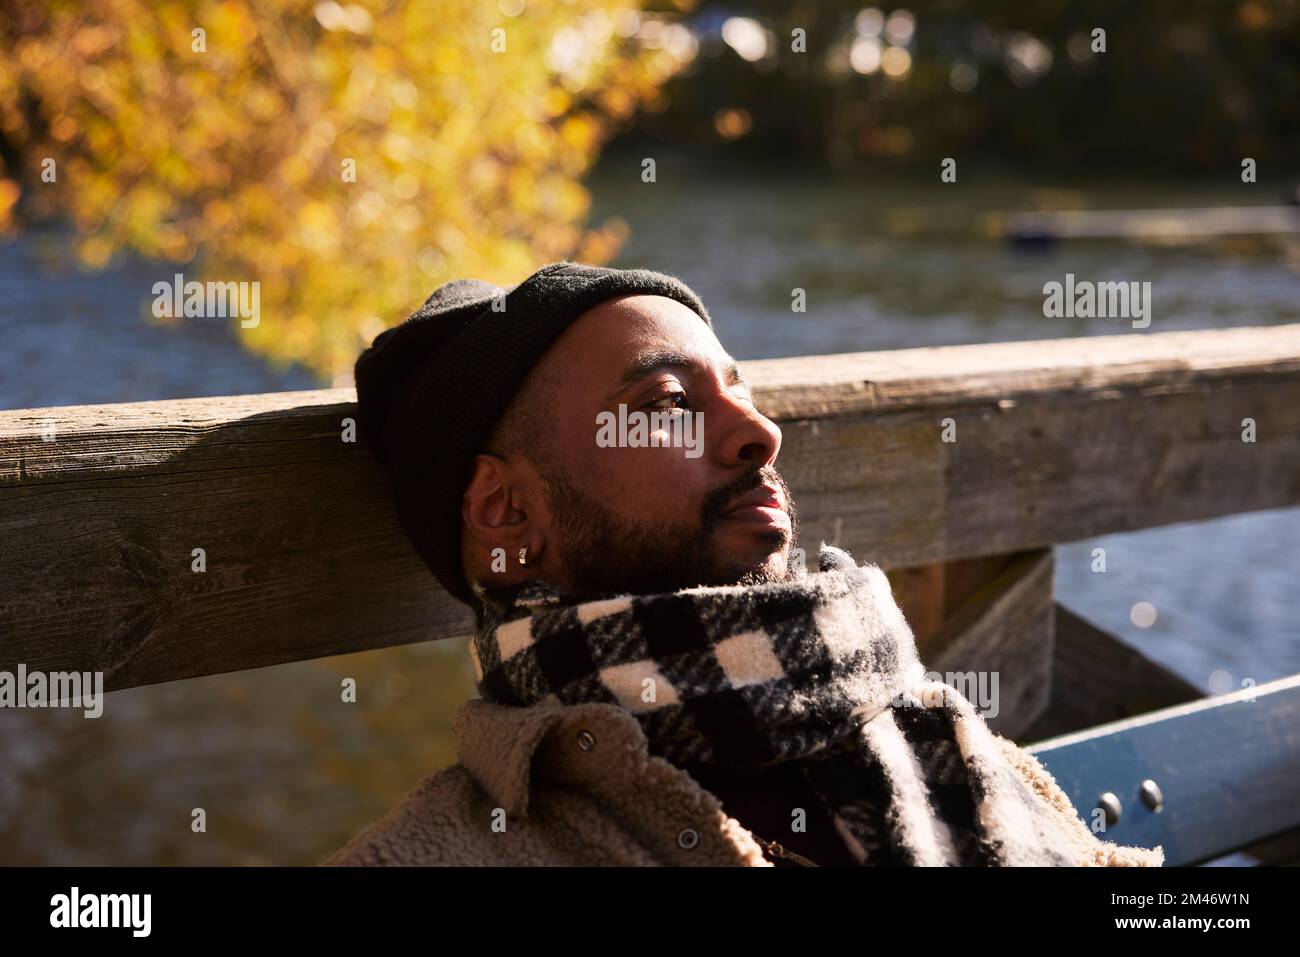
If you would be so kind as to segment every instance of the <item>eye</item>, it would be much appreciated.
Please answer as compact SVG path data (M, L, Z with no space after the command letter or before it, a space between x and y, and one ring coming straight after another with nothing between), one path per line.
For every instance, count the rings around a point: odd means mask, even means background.
M686 393L666 393L646 404L646 408L686 408Z

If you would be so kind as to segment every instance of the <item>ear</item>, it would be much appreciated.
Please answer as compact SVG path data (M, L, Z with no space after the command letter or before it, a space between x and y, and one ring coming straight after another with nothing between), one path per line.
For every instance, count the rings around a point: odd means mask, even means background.
M556 550L546 547L553 531L545 478L523 456L508 457L482 452L474 459L471 476L462 497L462 563L467 579L472 582L489 579L494 584L511 584L533 577L564 584L564 569ZM491 564L490 558L498 548L504 548L507 559L504 569ZM521 548L527 548L528 562L523 566L516 560Z
M462 516L467 530L473 539L510 548L517 538L528 534L528 512L516 506L523 490L517 487L510 463L496 455L481 453L474 458L472 475L462 496Z

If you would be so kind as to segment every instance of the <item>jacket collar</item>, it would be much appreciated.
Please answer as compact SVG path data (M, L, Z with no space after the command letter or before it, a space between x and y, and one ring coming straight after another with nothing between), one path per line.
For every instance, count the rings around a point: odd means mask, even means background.
M634 816L643 807L655 820L656 843L667 862L735 866L770 866L753 834L724 811L718 800L684 770L649 752L647 739L636 716L619 705L595 702L567 706L554 700L528 707L501 705L477 697L464 703L452 719L459 761L508 817L527 818L531 783L541 780L562 784L591 795Z
M527 816L530 781L539 778L580 785L600 783L614 787L632 780L637 767L634 754L646 761L648 742L639 723L629 711L616 705L596 702L571 705L544 703L528 707L508 706L477 698L466 701L452 719L458 759L483 787L490 797L511 816ZM600 748L600 759L576 763L571 754L587 745Z
M716 799L685 771L648 754L646 738L636 717L620 706L602 703L571 705L547 703L524 708L500 705L476 697L459 706L453 720L458 757L495 804L512 817L526 818L531 782L538 778L572 785L593 793L629 792L646 798L642 773L652 761L659 764L658 785L695 813L694 822L705 842L698 851L673 851L682 863L770 866L753 834L723 811ZM1078 819L1048 773L1030 755L999 736L996 744L1005 751L1013 767L1040 791L1045 787L1060 794L1050 802L1079 829ZM1110 864L1143 865L1160 864L1159 851L1106 845ZM1090 846L1079 863L1092 864L1104 861L1102 851ZM704 824L712 816L715 827ZM665 785L664 771L672 777Z

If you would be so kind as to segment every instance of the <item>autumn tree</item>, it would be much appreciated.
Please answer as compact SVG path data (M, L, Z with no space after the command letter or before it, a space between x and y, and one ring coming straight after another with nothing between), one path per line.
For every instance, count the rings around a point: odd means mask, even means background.
M97 0L7 0L0 15L0 233L12 235L32 220L58 216L75 224L79 258L97 267L128 251L183 264L186 278L260 282L261 322L242 331L251 346L274 359L304 361L327 378L347 373L360 347L385 326L400 320L439 283L464 275L508 285L544 262L567 257L606 262L621 240L619 221L588 229L589 196L580 182L607 138L639 109L662 107L661 86L694 55L689 32L668 14L649 14L625 0L459 0L341 3L304 0Z

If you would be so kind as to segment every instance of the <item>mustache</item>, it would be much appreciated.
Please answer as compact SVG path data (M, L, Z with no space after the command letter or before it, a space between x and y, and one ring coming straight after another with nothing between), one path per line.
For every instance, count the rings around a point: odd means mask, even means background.
M724 511L734 499L767 483L779 489L783 492L788 512L793 518L794 508L793 499L786 484L775 467L767 464L720 487L707 495L701 507L702 524L707 528L711 528L722 519Z

